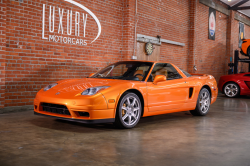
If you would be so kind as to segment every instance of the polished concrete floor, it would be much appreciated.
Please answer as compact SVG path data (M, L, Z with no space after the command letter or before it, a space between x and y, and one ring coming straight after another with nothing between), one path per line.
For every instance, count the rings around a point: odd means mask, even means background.
M217 166L250 166L250 97L243 97L235 99L231 99L223 97L219 97L216 102L211 106L210 111L206 117L194 117L187 112L176 113L152 117L142 118L137 127L133 129L123 130L114 128L111 124L93 125L86 125L77 123L61 121L46 117L36 116L30 111L5 114L0 114L0 166L48 166L55 165L66 166L91 165L95 166L102 165L127 165L131 166L135 165L166 166L182 165Z

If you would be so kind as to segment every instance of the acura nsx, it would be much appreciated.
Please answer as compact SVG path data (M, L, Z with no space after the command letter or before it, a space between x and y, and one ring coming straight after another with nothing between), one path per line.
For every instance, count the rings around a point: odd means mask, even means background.
M48 116L60 119L85 123L112 123L121 128L133 128L139 121L141 117L184 111L190 111L192 115L199 116L203 116L207 114L211 104L216 101L218 90L216 81L213 76L204 74L202 75L192 75L170 63L147 61L122 61L109 65L96 73L90 74L89 78L62 80L51 84L40 90L37 94L34 100L34 114Z

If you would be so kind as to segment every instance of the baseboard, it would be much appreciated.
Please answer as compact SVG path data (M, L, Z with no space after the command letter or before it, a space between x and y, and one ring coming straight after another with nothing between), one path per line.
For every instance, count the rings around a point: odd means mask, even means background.
M7 107L0 109L0 114L9 113L14 112L18 112L32 110L34 109L33 105L27 105L25 106L17 106Z

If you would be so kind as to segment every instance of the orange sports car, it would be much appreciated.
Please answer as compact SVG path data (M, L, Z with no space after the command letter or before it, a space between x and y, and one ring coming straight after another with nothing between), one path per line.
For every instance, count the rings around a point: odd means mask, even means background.
M34 101L34 113L37 115L43 115L66 120L87 123L104 123L111 122L122 128L133 128L139 121L141 117L191 110L190 111L192 115L201 116L206 115L209 110L210 104L216 101L218 90L216 81L212 75L191 75L170 63L143 61L122 61L110 65L99 71L90 75L89 78L62 80L47 86L38 92Z
M250 58L250 39L244 39L242 40L241 51L240 50L241 54L246 55L244 56L249 56Z

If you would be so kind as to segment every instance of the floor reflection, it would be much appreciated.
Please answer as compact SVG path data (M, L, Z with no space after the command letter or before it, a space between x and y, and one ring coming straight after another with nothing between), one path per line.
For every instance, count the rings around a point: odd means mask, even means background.
M221 110L226 111L232 111L243 112L247 112L248 114L250 107L250 97L248 96L244 97L234 98L222 97L218 97L217 101L212 105L211 104L211 108L218 107L222 108L221 109Z

